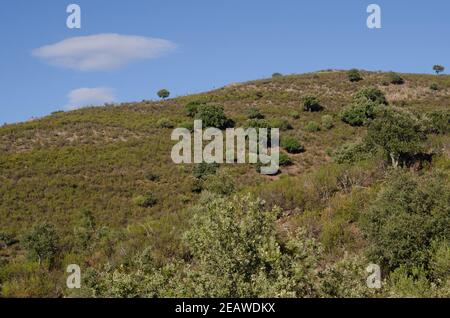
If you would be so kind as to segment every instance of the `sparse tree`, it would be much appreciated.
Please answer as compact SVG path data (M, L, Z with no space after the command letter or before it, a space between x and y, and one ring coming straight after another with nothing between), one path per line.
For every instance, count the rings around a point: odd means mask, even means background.
M440 65L435 65L434 64L433 69L436 73L437 74L444 72L445 68L444 66Z
M165 99L169 97L170 96L170 92L166 89L162 89L157 92L158 97L162 98L160 99Z

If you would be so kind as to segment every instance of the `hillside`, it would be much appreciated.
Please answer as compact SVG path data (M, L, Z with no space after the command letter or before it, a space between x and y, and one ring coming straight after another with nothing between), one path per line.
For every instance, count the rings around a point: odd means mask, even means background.
M445 272L445 257L450 257L447 233L450 223L448 180L450 171L450 136L448 132L450 105L450 75L399 74L405 82L399 85L389 83L390 74L379 72L361 72L363 80L350 82L345 71L323 71L309 74L283 76L230 85L218 90L161 101L146 101L80 109L68 112L56 112L46 117L0 128L0 296L63 296L72 293L64 287L66 266L73 263L100 271L107 262L114 268L124 264L133 273L135 256L147 249L156 267L167 266L176 261L189 262L195 254L183 240L183 233L191 229L197 203L206 192L221 192L226 196L251 194L262 199L267 209L282 208L276 220L278 238L282 243L298 228L304 228L308 237L314 238L324 250L318 268L333 266L350 255L374 261L369 251L378 238L359 217L367 211L375 211L373 204L392 182L409 178L420 185L438 184L421 190L439 217L443 230L429 240L436 241ZM186 115L186 105L191 102L223 105L226 116L234 121L237 128L247 125L250 109L258 109L268 123L281 126L281 140L292 138L298 140L305 151L287 154L293 163L282 167L278 176L266 176L259 174L253 165L221 165L216 173L204 179L193 176L194 165L174 165L170 156L173 143L170 137L173 127L186 126L194 120ZM421 151L397 169L390 167L390 162L379 150L370 153L361 160L336 160L343 146L363 142L370 124L350 125L341 120L342 109L354 102L356 93L367 87L376 87L383 93L388 103L385 107L404 110L432 126L425 128ZM30 257L30 249L23 243L33 227L40 224L50 224L55 227L58 240L55 260L46 264ZM309 95L315 96L323 108L319 111L304 111L303 98ZM436 112L443 114L444 130L436 132L432 129L434 123L428 115ZM395 285L388 291L400 296L408 295L417 288L413 279L407 283L414 287L399 290ZM447 271L437 292L443 295L450 290L450 276ZM388 271L394 272L401 264L386 262ZM431 285L435 276L427 272L424 276ZM175 294L202 295L179 290ZM230 185L231 192L223 191L223 185ZM92 296L91 291L82 290L83 295ZM334 291L327 294L346 296ZM99 297L109 293L97 291ZM435 199L432 193L442 193ZM432 266L426 262L427 271Z

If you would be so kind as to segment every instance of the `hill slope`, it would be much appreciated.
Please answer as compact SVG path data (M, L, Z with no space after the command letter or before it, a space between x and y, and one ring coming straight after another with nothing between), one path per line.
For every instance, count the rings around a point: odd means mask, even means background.
M292 128L281 132L281 138L294 137L303 145L305 152L289 155L294 164L282 167L279 176L261 176L252 165L222 165L219 176L232 181L236 192L254 194L264 199L267 205L282 207L284 212L277 222L283 230L303 226L324 245L326 252L326 263L332 263L343 256L347 249L362 254L370 242L362 235L355 215L370 205L390 171L384 157L377 155L360 163L341 165L334 163L333 154L344 145L361 141L367 132L366 126L351 126L340 120L339 112L353 101L354 95L364 87L378 87L385 95L390 107L398 107L422 115L435 111L450 111L450 76L401 74L406 83L399 85L386 84L388 73L362 72L363 81L349 82L345 71L327 71L308 74L285 76L230 85L214 91L157 102L146 101L112 106L86 108L68 112L57 112L44 118L0 128L0 233L12 241L0 248L0 256L4 267L0 279L4 295L59 295L67 293L59 282L65 265L73 262L98 267L107 262L122 263L148 246L157 264L166 264L169 260L186 258L187 248L181 241L182 233L190 227L191 211L187 208L199 202L199 181L192 175L193 165L174 165L170 157L172 128L161 128L162 119L176 127L193 121L186 115L185 104L194 101L224 105L225 114L239 127L246 126L248 110L258 108L268 122L287 120ZM28 256L22 241L33 225L47 222L55 226L59 237L57 264L46 268L44 276L37 274L41 265L18 266ZM425 146L427 152L434 155L432 162L417 174L438 169L450 172L450 139L448 134L429 134ZM95 234L88 252L80 246L78 229L85 224L87 214L95 224ZM303 111L302 99L307 95L316 95L324 109L319 112ZM25 287L35 275L45 277L45 287ZM324 114L332 117L333 127L327 130L322 123ZM152 197L151 204L139 204L139 196ZM214 180L210 180L201 186L214 188ZM309 122L316 122L320 130L309 127ZM434 82L439 90L429 89ZM353 215L340 216L343 210Z

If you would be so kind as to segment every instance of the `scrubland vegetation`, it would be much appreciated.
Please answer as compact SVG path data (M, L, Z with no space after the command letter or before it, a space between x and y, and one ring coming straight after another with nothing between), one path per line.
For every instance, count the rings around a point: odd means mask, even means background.
M271 78L228 86L214 91L156 102L149 101L55 113L46 118L0 127L0 295L14 297L412 297L450 297L450 76L380 73L352 70L348 72L331 71L285 76L275 72ZM191 129L195 118L202 119L207 127L250 127L281 128L280 172L274 176L262 176L257 165L174 165L171 159L171 126ZM82 271L82 289L68 290L65 285L67 264L79 264ZM371 262L382 267L382 288L373 289L366 287L366 268ZM157 95L164 99L170 96L167 91Z

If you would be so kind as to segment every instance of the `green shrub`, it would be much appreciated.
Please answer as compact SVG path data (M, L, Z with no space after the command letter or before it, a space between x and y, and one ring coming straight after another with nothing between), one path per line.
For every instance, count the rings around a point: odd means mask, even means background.
M23 247L27 250L29 258L33 260L37 260L40 264L45 261L48 261L51 265L54 261L56 257L59 250L59 239L55 228L53 225L46 223L42 223L34 226L30 232L24 236L22 243Z
M434 83L432 83L429 88L431 89L429 90L438 91L439 89L439 88L438 84Z
M322 126L326 129L329 130L333 128L334 126L334 120L332 116L330 115L325 115L321 117Z
M442 111L434 111L427 114L426 116L429 120L429 126L428 131L432 133L439 134L445 134L450 132L450 111L444 110L440 110Z
M284 138L286 139L282 139L281 144L282 147L289 153L293 154L300 153L304 151L304 148L299 142L296 138Z
M280 73L273 73L272 76L272 78L276 78L284 76Z
M316 271L321 251L321 247L302 230L298 231L296 236L289 236L281 246L276 229L276 221L280 211L276 209L268 210L260 200L255 200L248 196L240 196L231 199L225 198L204 197L197 210L192 221L193 227L186 235L186 240L196 264L195 275L189 275L194 281L196 296L207 297L259 297L280 296L303 297L317 295L317 276Z
M281 130L279 131L285 131L293 129L292 125L290 124L288 120L284 119L273 119L269 121L270 128L277 128Z
M342 121L352 126L361 126L369 124L373 120L375 116L375 112L377 104L369 100L365 99L360 99L354 102L350 105L346 106L340 113L340 117Z
M395 85L399 85L404 84L404 79L398 74L394 72L390 72L388 75L388 78L390 83Z
M170 96L170 92L166 89L162 89L157 92L158 97L162 98L160 99L165 99L169 97Z
M233 122L225 115L223 106L215 105L200 105L197 113L196 118L202 120L203 128L214 127L214 128L223 129L233 126Z
M355 100L362 99L366 99L371 101L375 103L387 105L388 103L386 99L385 95L382 91L375 87L368 87L361 89L355 96Z
M195 101L191 102L189 102L185 107L186 111L186 115L193 118L195 117L198 111L198 109L202 103Z
M250 108L247 114L248 119L263 119L264 117L264 115L256 108Z
M363 79L360 73L357 69L352 69L348 71L347 74L349 81L353 82L357 82L362 80Z
M389 180L386 187L380 193L367 212L362 215L361 224L363 231L371 243L370 255L372 260L378 264L383 265L392 270L402 265L410 269L423 266L427 269L431 258L430 254L432 242L436 239L450 237L450 215L449 211L450 201L450 190L448 176L436 174L419 177L405 171L396 171Z
M148 194L146 195L139 195L133 198L133 203L138 206L141 207L146 208L154 206L157 202L157 201L153 194Z
M189 121L187 121L182 123L178 126L181 128L184 128L189 130L191 132L195 131L194 130L194 123Z
M340 148L333 154L333 158L335 162L341 164L348 163L352 163L370 158L373 154L373 148L369 145L363 142L361 143L353 143L347 144Z
M319 101L315 96L309 95L310 96L305 96L303 99L303 108L305 111L314 112L320 111L323 110L323 107L321 106Z
M206 179L203 185L203 189L207 191L221 195L226 196L230 195L235 192L236 189L234 180L228 171L223 170L216 173L218 174L210 175L206 176Z
M279 166L288 166L293 164L292 160L288 155L283 152L280 152L279 157Z
M296 111L291 111L289 114L289 116L293 118L294 119L299 119L300 117L300 113Z
M174 128L174 123L170 120L167 118L160 118L157 122L156 124L157 128L165 128L163 129L170 128Z
M318 123L314 121L310 121L306 126L306 130L310 132L315 132L320 131L320 127Z
M260 119L252 119L247 121L245 125L245 128L257 128L255 129L262 128L270 128L270 125L268 121Z

